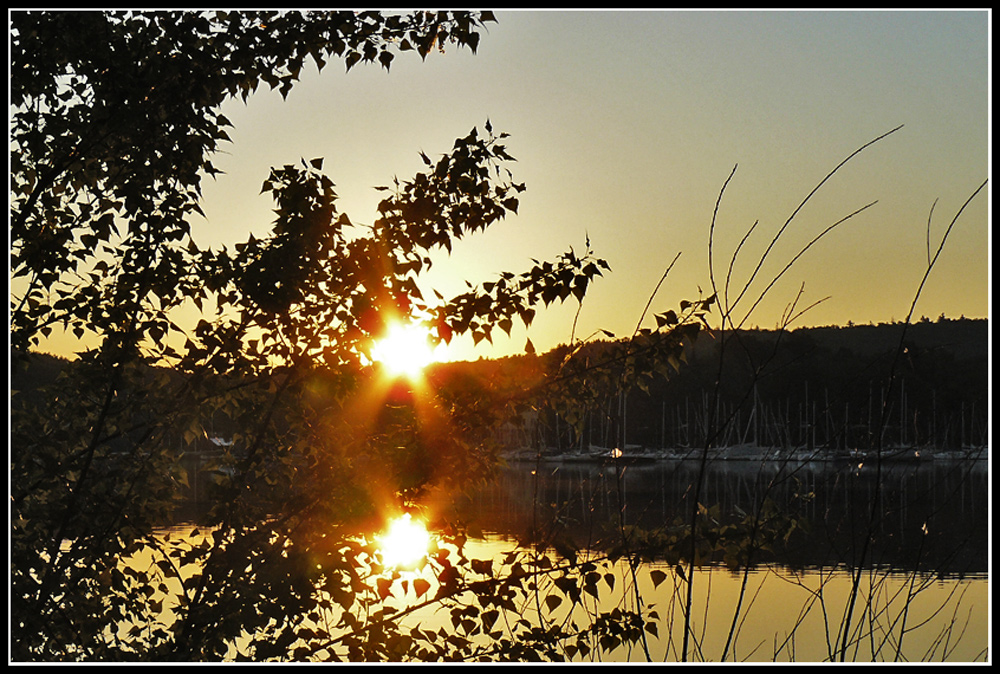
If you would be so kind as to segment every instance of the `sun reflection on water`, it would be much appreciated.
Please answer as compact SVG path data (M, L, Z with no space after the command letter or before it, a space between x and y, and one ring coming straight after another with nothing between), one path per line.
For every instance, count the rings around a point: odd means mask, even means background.
M413 519L410 513L406 513L391 522L385 533L377 538L383 558L383 562L386 567L407 568L412 568L427 554L431 539L430 535L423 522Z

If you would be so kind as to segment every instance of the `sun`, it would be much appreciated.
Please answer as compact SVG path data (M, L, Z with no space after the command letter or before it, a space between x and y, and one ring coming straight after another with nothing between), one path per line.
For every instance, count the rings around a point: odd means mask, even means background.
M405 513L391 522L387 531L378 540L382 554L384 565L388 567L411 567L417 564L427 553L430 542L430 535L422 522L413 519L409 513Z
M418 377L427 366L442 359L443 345L432 347L429 330L421 324L396 322L390 325L387 334L374 345L371 352L372 360L381 364L392 376L404 376L412 379Z

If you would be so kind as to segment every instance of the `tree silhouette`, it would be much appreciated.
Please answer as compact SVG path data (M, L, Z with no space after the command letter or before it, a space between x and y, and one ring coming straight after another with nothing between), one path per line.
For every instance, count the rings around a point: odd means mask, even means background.
M487 228L519 208L504 134L475 127L436 160L421 153L427 171L386 188L373 224L363 227L338 210L335 188L318 157L272 169L262 187L276 202L271 232L216 250L198 244L201 181L219 172L211 159L228 137L221 104L265 85L287 96L306 62L376 63L387 70L399 53L475 46L492 13L450 12L32 12L11 13L11 343L20 368L54 327L61 326L85 341L57 379L24 401L12 391L12 654L15 659L217 659L231 656L236 640L249 633L243 656L388 659L459 657L474 652L468 639L437 643L419 632L404 634L383 605L399 576L382 574L377 550L364 539L396 510L417 508L419 497L439 483L466 484L495 465L489 437L503 410L480 395L402 391L365 367L363 357L392 317L421 319L445 342L462 333L489 340L495 325L508 332L514 319L530 325L538 306L583 296L589 282L609 268L603 260L570 252L518 274L506 272L453 298L425 299L417 283L433 251ZM465 581L460 533L456 545L429 558L439 590L414 583L419 595L470 615L493 602L507 610L521 586ZM210 531L181 541L156 535L194 474L183 458L223 429L227 437L197 471L211 476L212 509L201 518ZM501 641L525 657L552 649L551 638L515 625ZM177 324L175 310L188 303L204 311L196 326ZM453 599L469 592L484 598L474 609ZM482 625L493 630L497 614L488 614Z

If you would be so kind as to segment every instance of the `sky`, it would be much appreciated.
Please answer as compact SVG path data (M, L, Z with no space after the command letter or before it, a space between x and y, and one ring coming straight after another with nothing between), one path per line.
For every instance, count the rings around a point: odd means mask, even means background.
M815 186L856 148L902 124L903 128L851 159L798 213L767 258L748 296L756 298L770 279L822 230L870 202L878 202L834 230L797 260L746 319L746 324L772 329L802 288L799 309L821 300L792 326L879 322L905 319L927 265L928 216L933 250L961 205L990 174L990 120L989 17L985 11L842 12L498 11L475 53L452 48L421 61L414 53L398 55L388 73L375 65L307 70L286 100L267 90L225 106L233 141L216 163L227 175L205 185L206 213L219 243L267 231L271 204L258 190L270 167L321 156L340 197L340 209L357 222L372 222L380 194L371 188L421 171L420 150L435 158L489 118L495 130L507 132L515 180L527 184L517 213L437 259L427 284L448 295L463 292L465 284L494 280L500 271L524 272L534 259L551 259L570 248L582 252L587 241L613 269L590 288L573 331L576 303L541 311L532 327L472 348L471 339L454 343L451 358L496 357L522 351L528 336L540 351L605 328L620 337L631 334L671 260L681 254L653 299L652 313L711 292L708 246L713 210L727 178L736 166L720 205L713 235L715 281L722 284L731 256L750 225L759 221L734 264L731 288L745 282L774 235ZM973 201L956 224L917 305L916 316L987 317L989 312L989 188ZM733 313L742 320L751 303L745 299Z
M708 245L714 207L729 174L737 167L719 207L713 238L715 281L724 281L730 258L749 227L759 221L733 266L732 287L745 282L774 235L818 183L854 150L900 124L904 127L852 159L798 213L769 254L748 296L756 297L771 278L823 229L872 201L877 203L835 229L797 260L746 319L746 325L773 328L801 288L800 308L821 300L792 326L880 322L904 319L927 265L928 214L934 205L930 236L933 248L962 204L990 174L990 37L987 11L755 11L497 11L475 53L453 47L422 60L413 52L398 55L388 72L374 64L346 68L333 61L319 74L311 63L285 101L277 92L260 90L248 100L226 103L232 141L212 162L226 174L204 183L206 221L195 230L200 243L231 244L267 232L273 216L268 195L258 195L270 167L320 157L340 196L339 208L356 222L371 223L381 194L372 188L421 172L420 150L433 159L450 150L455 139L490 120L495 131L507 131L515 181L527 184L517 214L458 244L450 256L440 255L425 283L449 297L506 271L526 271L534 259L552 259L570 248L582 253L588 238L596 255L607 260L613 271L592 285L578 315L576 302L541 311L529 331L517 327L508 340L499 331L492 345L457 339L448 355L457 360L522 353L528 336L540 352L602 329L628 337L672 259L681 254L652 301L650 312L661 312L711 292ZM916 317L989 316L989 188L972 202L956 225L916 307ZM742 319L751 302L744 300L734 314Z

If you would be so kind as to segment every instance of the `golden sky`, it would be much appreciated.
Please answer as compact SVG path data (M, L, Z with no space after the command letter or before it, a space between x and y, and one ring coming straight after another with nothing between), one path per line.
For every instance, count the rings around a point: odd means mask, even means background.
M551 259L571 246L580 253L588 236L597 255L607 259L614 271L593 285L580 312L577 338L602 328L628 336L670 260L682 254L651 306L658 313L710 290L707 243L714 204L733 167L739 165L722 202L715 231L716 277L724 276L729 257L752 222L760 221L734 269L734 279L745 279L774 234L817 183L856 148L896 126L905 127L847 163L795 218L762 271L766 281L822 229L871 201L879 201L805 254L747 322L771 328L804 282L803 306L829 296L795 325L881 322L904 319L927 264L927 218L935 198L932 245L970 194L989 176L989 16L986 11L841 12L499 11L476 53L454 48L421 61L414 52L398 55L388 73L376 65L358 65L349 72L333 61L318 75L311 63L286 100L268 90L224 107L233 141L213 163L227 174L204 184L206 221L196 236L202 244L228 244L266 233L273 215L267 195L258 195L270 167L320 157L341 198L340 209L357 222L372 222L380 194L371 188L421 171L420 150L434 159L488 117L496 131L506 131L516 181L527 183L517 215L456 246L451 257L439 259L427 282L448 296L505 271L520 272L531 266L530 258ZM989 189L972 203L955 229L916 310L917 316L986 317L989 309ZM472 349L472 341L455 343L451 357L472 358L521 352L527 335L540 351L570 340L576 303L540 313L532 328Z
M740 255L734 276L744 279L777 230L816 184L855 148L902 123L903 129L860 154L834 176L793 221L763 270L774 273L823 228L873 200L879 203L837 229L800 259L748 321L771 328L804 282L803 305L830 296L800 319L799 326L903 320L926 265L927 218L934 199L933 245L960 206L989 174L988 16L986 12L613 12L499 11L475 54L453 49L421 60L411 53L396 59L389 73L373 65L351 70L333 63L317 76L313 68L284 102L276 92L260 92L246 104L235 102L224 110L235 126L230 153L216 163L228 174L206 188L206 211L219 242L266 229L271 214L266 196L255 197L270 166L321 156L352 221L371 222L380 195L371 188L422 170L418 150L435 157L489 117L495 129L508 132L516 180L526 182L518 215L457 246L452 257L439 261L430 280L446 295L505 271L527 270L531 258L552 258L570 246L581 252L587 236L614 271L592 287L580 314L577 338L603 327L619 335L630 334L663 271L678 252L681 257L653 303L660 312L709 289L707 237L715 201L730 171L739 164L719 211L715 240L717 279L747 227L761 221ZM988 312L988 190L980 194L957 225L917 308L917 315L984 317ZM541 350L569 340L575 304L541 314L527 334ZM524 348L525 331L515 331L511 339L452 350L462 359L510 353Z

